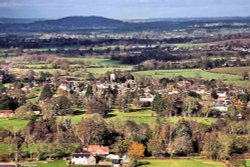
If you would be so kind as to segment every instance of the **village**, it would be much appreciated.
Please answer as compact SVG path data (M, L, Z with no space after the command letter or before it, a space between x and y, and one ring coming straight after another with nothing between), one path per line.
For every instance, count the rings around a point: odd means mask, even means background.
M73 16L58 18L59 15L53 19L20 19L0 18L0 167L169 167L249 167L250 163L250 29L249 17L188 18L114 19L97 16ZM22 7L19 3L0 3L0 9L13 6ZM70 2L65 3L65 12L71 8ZM154 1L146 0L138 3L152 4ZM40 7L47 5L41 2ZM193 4L186 1L188 6ZM217 3L214 7L224 3ZM83 7L81 11L87 10Z
M120 111L126 113L135 112L134 107L141 110L148 109L152 109L155 113L148 114L147 118L169 118L173 117L180 118L197 118L204 119L208 118L215 119L222 119L233 118L239 120L243 120L248 118L250 106L249 95L246 89L234 86L228 86L217 80L206 80L198 78L186 78L179 76L172 78L162 78L158 79L142 78L135 77L132 72L116 70L112 72L106 72L98 78L93 77L93 74L87 74L90 76L83 80L78 77L68 76L61 74L50 75L42 73L36 73L28 70L24 77L20 74L16 75L16 80L23 80L21 85L17 83L9 84L7 88L3 86L1 90L2 91L1 100L7 101L1 105L7 109L0 110L0 117L3 119L10 119L15 118L28 119L51 118L57 115L57 119L62 116L73 118L76 112L71 109L76 108L86 107L87 111L83 111L89 114L97 113L105 117L109 117L109 112L118 107ZM113 151L109 151L114 147L100 145L84 145L76 152L71 152L66 161L68 165L95 165L112 166L116 167L130 165L131 157L126 152L117 154ZM0 78L2 83L13 77L10 72L2 70ZM39 100L32 92L37 90L41 90ZM245 74L243 80L249 80L249 76ZM24 105L14 109L21 101ZM143 155L136 155L139 153L134 153L136 158ZM30 104L24 104L28 100ZM16 97L12 100L9 97ZM164 107L169 106L170 110ZM174 104L174 109L170 106ZM96 102L91 103L92 99ZM165 104L166 99L169 103ZM70 122L69 118L65 120Z

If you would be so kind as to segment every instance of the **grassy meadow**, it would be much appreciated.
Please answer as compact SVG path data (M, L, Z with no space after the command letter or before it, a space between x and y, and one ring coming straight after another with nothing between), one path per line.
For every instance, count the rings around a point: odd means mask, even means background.
M175 44L171 44L169 45L181 48L185 48L196 47L201 47L210 46L213 44L207 43L177 43Z
M250 160L246 160L247 163L247 167L250 167Z
M72 62L77 61L81 61L88 62L95 65L99 64L100 65L119 65L119 61L113 60L106 58L101 58L93 57L89 58L81 57L65 57L67 58L63 58L65 59Z
M13 130L17 131L26 127L29 121L27 120L15 119L11 119L13 118L9 119L1 118L0 121L0 128L7 129L13 131Z
M153 111L149 109L143 109L132 112L122 112L118 109L115 109L108 113L108 117L104 119L108 122L113 122L116 124L124 123L129 120L133 120L134 121L138 124L144 123L151 124L157 121L158 115ZM14 119L0 119L0 128L11 130L15 130L17 131L26 127L29 121L28 120L16 119L12 118ZM184 118L182 117L173 117L169 118L163 118L163 121L164 120L171 123L177 123L179 120L184 119L190 121L198 122L200 123L207 124L211 124L215 122L216 120L215 118L211 118L191 117ZM81 112L76 115L70 116L58 116L57 119L58 122L62 121L66 119L71 119L73 125L74 124L78 124L86 115L83 110L81 114Z
M122 112L118 109L115 109L108 113L108 117L104 119L108 122L120 123L124 123L129 120L133 120L134 121L138 124L144 123L151 124L155 122L158 117L158 115L153 111L149 109L144 109L132 112ZM177 123L179 120L184 119L191 121L193 121L205 124L211 124L215 122L217 120L214 118L208 118L192 117L188 118L178 117L173 117L169 118L162 118L166 121L173 123ZM72 123L75 124L79 123L85 116L84 112L83 114L76 115L72 116L58 116L57 119L59 121L67 119L71 119Z
M147 159L139 161L144 164L146 165L140 165L143 167L165 167L169 166L174 167L184 167L182 166L189 167L225 167L225 164L218 162L206 160L152 160ZM46 163L40 163L42 162L33 165L35 165L38 167L56 167L60 166L61 167L65 167L67 166L65 161L64 160L60 160L58 161ZM79 167L81 167L80 165Z
M80 57L66 57L62 58L65 59L71 62L79 62L81 61L89 63L89 65L80 68L76 68L75 71L78 75L84 79L87 75L87 73L91 73L94 74L94 77L99 77L100 75L110 71L118 70L123 71L128 71L132 69L132 65L123 65L119 64L119 61L113 60L106 58L100 58L94 57L90 58ZM10 68L10 71L16 74L23 74L30 70L32 70L37 73L43 72L52 74L56 72L63 73L61 74L66 74L67 70L52 68L51 64L44 62L31 62L21 61L20 64L26 67L27 68L20 68L16 67ZM76 66L74 65L70 65L70 68L74 68Z
M239 80L240 78L240 76L233 75L227 74L210 73L210 72L198 69L185 69L181 70L157 70L143 71L135 72L134 75L138 77L141 76L143 76L155 78L160 78L164 77L168 78L172 78L176 77L181 76L188 78L201 78L210 80L213 79L232 80Z
M225 167L226 165L220 162L211 161L207 160L143 160L139 162L145 163L146 164L141 166L144 167L168 167L166 166L173 167Z
M187 78L201 78L207 80L215 79L217 80L219 79L223 81L227 84L237 86L245 87L249 87L250 85L249 81L242 81L242 76L238 74L234 73L236 74L222 73L223 72L217 73L213 71L206 71L198 69L184 69L182 70L156 70L144 71L134 72L133 74L137 77L143 76L151 78L161 78L165 77L168 78L172 78L180 76Z

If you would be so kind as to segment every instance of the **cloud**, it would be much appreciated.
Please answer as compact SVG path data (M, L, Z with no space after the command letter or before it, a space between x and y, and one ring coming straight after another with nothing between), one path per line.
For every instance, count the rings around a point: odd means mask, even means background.
M69 15L99 15L111 17L157 17L167 17L200 16L209 15L207 16L221 15L249 15L250 7L250 0L0 0L0 17L4 16L45 17L59 17Z
M12 7L16 7L22 5L20 3L10 2L0 2L0 8L7 8Z

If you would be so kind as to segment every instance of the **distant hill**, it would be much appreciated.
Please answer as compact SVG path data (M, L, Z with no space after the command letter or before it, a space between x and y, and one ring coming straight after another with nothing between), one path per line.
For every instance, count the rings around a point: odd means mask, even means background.
M53 20L49 20L37 21L29 23L21 23L11 24L9 23L0 25L0 30L1 32L5 31L9 32L22 31L32 32L37 31L72 31L76 30L97 29L115 29L120 28L124 26L128 23L118 20L110 19L102 17L92 16L84 17L80 16L76 16L74 17L66 17L61 19Z
M189 22L191 21L202 22L206 21L205 22L217 21L215 22L221 21L226 22L231 21L235 21L239 22L244 21L250 21L250 17L205 17L201 18L192 17L188 18L156 18L134 19L130 19L124 20L131 23L142 23L159 22Z
M66 17L61 19L55 20L51 20L36 22L32 24L35 25L50 26L61 27L68 26L78 28L109 28L123 26L124 24L124 22L119 20L110 19L102 17L93 16L85 17L77 16L75 17Z
M26 18L28 19L24 18L8 18L0 17L0 24L10 24L25 23L32 23L32 22L45 20L46 19L34 18Z
M207 23L227 23L225 24L218 24L222 27L231 28L237 27L238 29L240 26L245 27L250 27L250 17L239 17L201 18L174 18L152 19L130 20L124 21L94 16L89 16L85 17L79 16L72 17L67 17L59 19L51 20L43 20L39 21L30 19L26 20L18 19L6 19L2 18L2 23L0 26L0 32L54 32L77 31L92 31L101 30L108 31L106 30L117 31L130 31L153 30L166 30L183 29L192 27L195 25L200 25L204 28L202 24ZM233 25L232 23L246 23L245 25L238 24ZM1 23L1 18L0 22Z

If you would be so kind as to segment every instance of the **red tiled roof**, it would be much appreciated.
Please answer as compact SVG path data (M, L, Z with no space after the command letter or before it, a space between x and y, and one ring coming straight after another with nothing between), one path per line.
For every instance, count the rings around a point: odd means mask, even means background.
M13 114L13 111L11 110L0 110L0 114Z
M235 102L234 105L238 107L242 107L246 106L246 104L242 102Z
M92 154L99 155L104 155L109 154L109 148L107 147L96 145L89 145L87 146L83 146L83 151L86 151Z

